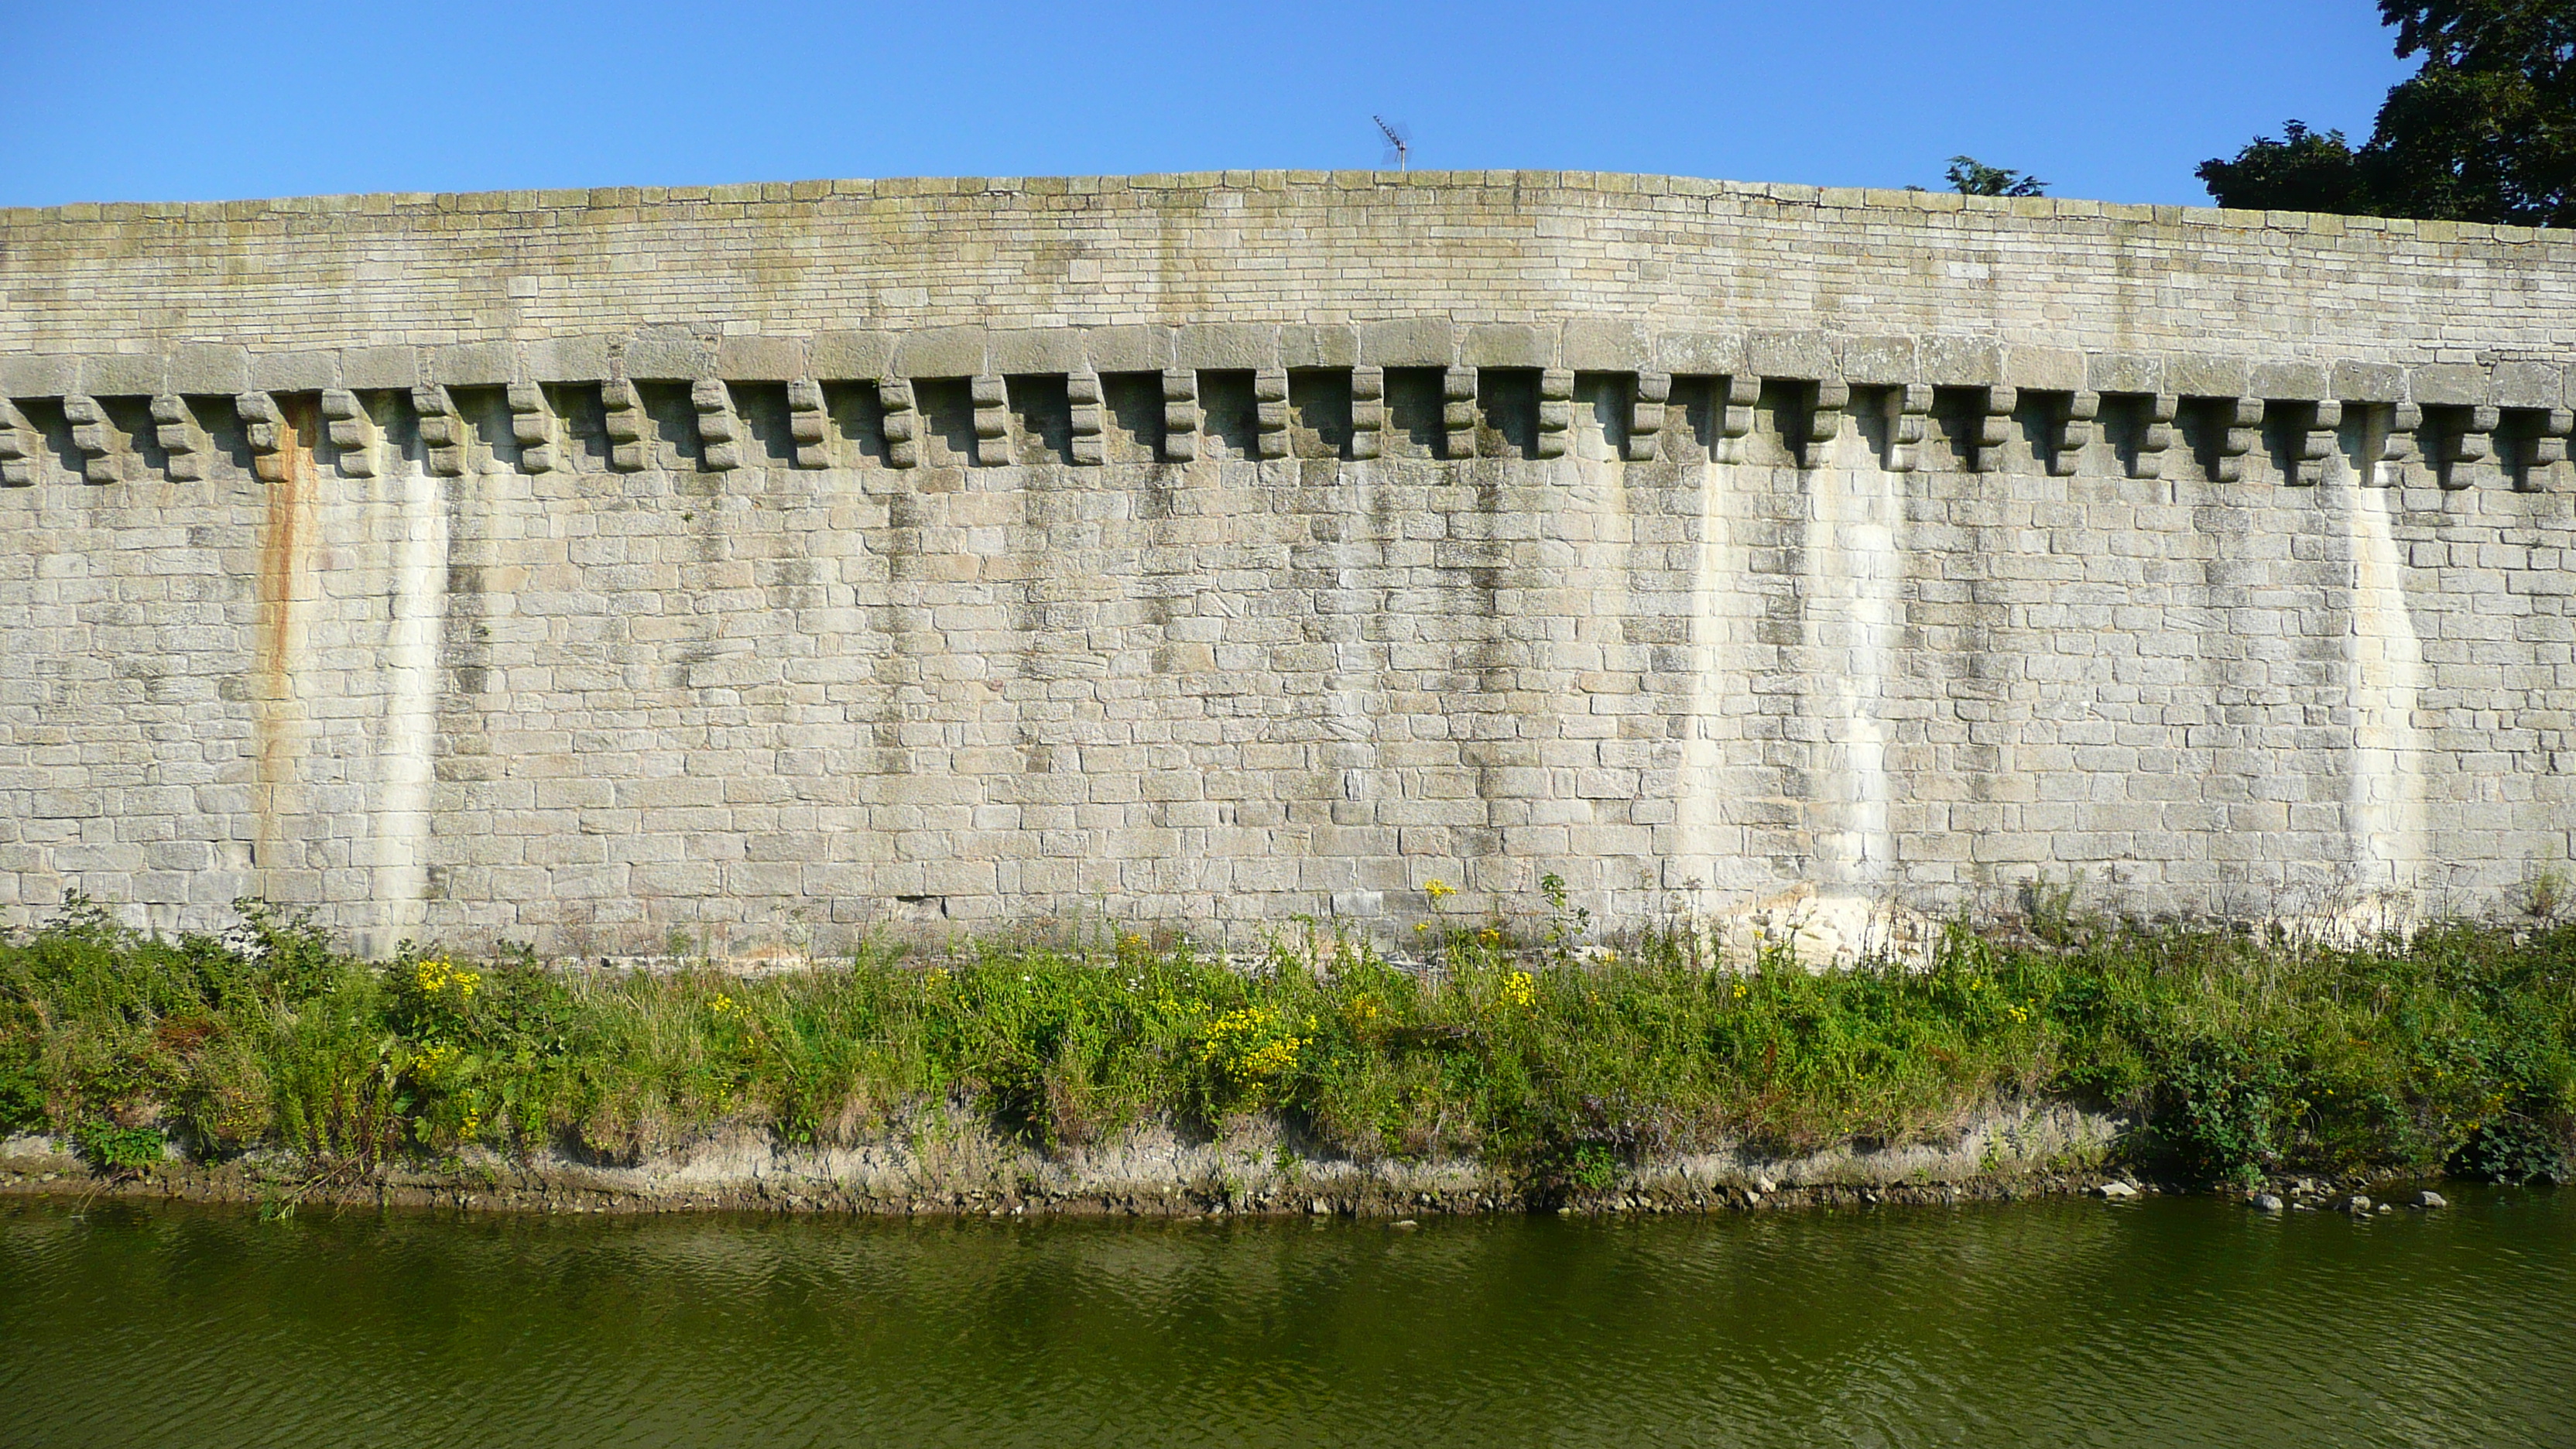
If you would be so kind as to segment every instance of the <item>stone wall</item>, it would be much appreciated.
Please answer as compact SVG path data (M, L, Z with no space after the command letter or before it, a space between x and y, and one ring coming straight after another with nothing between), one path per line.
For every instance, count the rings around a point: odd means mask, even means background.
M211 924L242 893L306 905L380 948L405 935L589 953L834 944L876 923L1356 918L1391 931L1429 912L1428 882L1460 886L1451 914L1519 901L1552 869L1607 918L1735 907L1798 887L1939 907L2048 876L2135 909L2260 913L2357 903L2482 911L2570 856L2576 657L2568 464L2576 247L2555 232L1583 175L1227 173L1224 177L904 182L0 211L0 913L23 922L75 886L163 927Z

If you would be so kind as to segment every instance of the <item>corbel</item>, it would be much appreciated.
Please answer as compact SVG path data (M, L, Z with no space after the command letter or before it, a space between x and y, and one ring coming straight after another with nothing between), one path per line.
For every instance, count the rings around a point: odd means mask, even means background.
M1169 461L1186 463L1197 459L1200 422L1196 371L1188 368L1173 368L1162 371L1162 394L1164 402L1164 458Z
M1761 379L1754 375L1731 375L1724 379L1713 400L1717 462L1739 465L1744 461L1746 441L1753 429L1755 407L1760 397Z
M1010 420L1005 379L997 374L974 375L969 382L976 444L976 462L984 466L998 466L1011 462Z
M346 389L326 389L321 393L320 408L325 434L339 455L338 467L348 477L369 478L377 475L375 449L378 430L356 393Z
M1571 369L1551 368L1542 371L1540 376L1536 446L1536 456L1542 459L1560 458L1566 455L1572 430L1574 373Z
M2141 479L2158 479L2175 438L2175 423L2179 410L2179 396L2174 394L2158 393L2148 398L2136 453L2135 476Z
M631 380L613 379L602 383L603 428L609 444L611 469L632 472L644 470L652 460L652 425L638 389Z
M0 397L0 485L15 487L30 486L36 482L41 458L42 440L21 411L8 399Z
M506 390L507 405L512 415L512 432L520 451L520 463L523 470L534 474L556 471L562 464L556 417L541 385L534 382L511 383Z
M879 383L882 434L885 439L887 466L900 469L915 468L920 464L920 420L914 386L908 378L887 378Z
M1909 473L1917 469L1935 398L1933 387L1923 384L1909 384L1893 390L1890 441L1885 469L1894 473Z
M820 382L810 379L797 379L788 384L789 425L795 463L799 469L820 469L828 466L829 415Z
M2494 405L2478 405L2467 409L2469 418L2454 447L2443 486L2455 490L2492 482L2495 458L2494 435L2501 422L2500 410Z
M2532 455L2521 486L2524 491L2553 491L2559 487L2568 456L2571 431L2576 433L2576 413L2568 409L2549 409L2532 441Z
M2231 400L2222 400L2224 431L2216 449L2213 481L2224 483L2242 482L2244 477L2244 459L2258 447L2265 414L2264 399L2252 397L2239 397Z
M2317 486L2323 482L2326 462L2333 456L2342 419L2343 405L2339 400L2325 400L2316 404L2313 416L2298 437L2290 482L2294 486Z
M1987 389L1973 440L1973 455L1968 471L1993 472L1999 467L2001 450L2007 441L2019 400L2019 389L2013 386L1997 385Z
M1079 371L1067 376L1070 430L1070 450L1073 463L1080 466L1098 466L1104 462L1105 409L1100 378L1095 371Z
M154 396L150 404L156 443L165 456L165 472L172 481L202 481L207 475L212 450L211 441L183 397L173 394Z
M691 402L697 416L697 430L702 446L705 468L711 471L730 471L743 466L742 424L734 408L729 389L721 378L701 378L692 383Z
M1455 460L1475 456L1478 413L1476 401L1477 371L1471 367L1449 367L1443 372L1443 403L1444 455Z
M2061 477L2075 476L2080 471L2084 453L2096 438L2101 396L2097 392L2078 390L2071 394L2048 465L2049 475Z
M1659 456L1661 437L1665 427L1672 380L1668 372L1640 372L1636 376L1630 423L1625 445L1625 456L1630 461L1650 461Z
M1284 459L1291 452L1290 415L1287 372L1281 369L1260 369L1254 373L1256 456L1261 459Z
M236 411L243 424L245 442L253 456L253 473L258 480L271 483L283 481L287 477L290 431L273 396L262 391L239 394L235 400Z
M67 395L62 400L63 413L70 426L74 447L82 456L82 472L85 480L92 483L111 483L119 481L113 425L98 402L88 395Z
M1385 416L1383 368L1376 366L1362 366L1351 369L1351 456L1358 461L1376 460L1382 456Z
M1802 465L1810 470L1830 465L1832 444L1839 435L1843 418L1849 408L1850 388L1847 382L1837 379L1827 379L1815 383L1804 442Z
M2372 482L2380 486L2403 487L2411 467L2420 464L2423 458L2422 429L2423 419L2421 405L2409 402L2392 405L2389 429L2381 441L2378 458L2372 468Z

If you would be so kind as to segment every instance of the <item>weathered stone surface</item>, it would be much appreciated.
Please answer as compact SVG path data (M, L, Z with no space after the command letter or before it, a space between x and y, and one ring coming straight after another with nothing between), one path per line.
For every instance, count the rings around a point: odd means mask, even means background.
M1974 906L2047 875L2104 907L2378 920L2393 912L2489 908L2569 852L2576 597L2559 440L2576 319L2576 242L2155 212L2104 225L2100 211L1596 178L1357 175L1041 188L838 182L801 199L644 192L521 212L504 196L119 213L0 211L0 921L24 922L76 887L160 927L215 925L235 895L262 894L372 939L533 940L550 951L657 951L675 929L722 949L1107 912L1241 930L1307 913L1402 937L1444 880L1453 914L1520 908L1545 871L1608 922L1675 909L1760 916L1803 941L1855 901Z

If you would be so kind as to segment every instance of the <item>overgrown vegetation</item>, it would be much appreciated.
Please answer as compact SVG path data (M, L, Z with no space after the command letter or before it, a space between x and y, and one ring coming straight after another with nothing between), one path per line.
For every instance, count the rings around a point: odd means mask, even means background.
M2566 1177L2576 1116L2576 927L2451 925L2354 951L2304 946L2219 930L2135 927L2081 919L2057 902L2009 929L1950 927L1928 965L1814 973L1779 952L1721 962L1704 937L1680 928L1601 947L1554 882L1535 921L1424 922L1425 970L1310 927L1249 965L1127 935L1069 947L967 945L930 954L871 948L844 965L748 980L713 969L625 977L559 972L528 958L471 964L416 950L377 964L347 958L311 927L252 905L232 937L141 938L77 897L50 924L0 945L0 1129L57 1133L117 1171L157 1162L164 1137L200 1158L285 1147L323 1171L486 1148L633 1162L723 1127L757 1127L791 1143L847 1142L971 1113L1016 1139L1055 1151L1154 1120L1204 1132L1241 1113L1276 1114L1308 1149L1366 1157L1475 1153L1536 1183L1606 1184L1622 1161L1737 1140L1775 1151L1936 1137L1996 1101L2047 1096L2118 1108L2138 1123L2125 1148L2143 1166L2205 1181L2372 1167Z

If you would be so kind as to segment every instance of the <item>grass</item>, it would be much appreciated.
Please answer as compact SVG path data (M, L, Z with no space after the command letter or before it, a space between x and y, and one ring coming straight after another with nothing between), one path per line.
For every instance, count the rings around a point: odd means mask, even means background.
M2135 1123L2121 1150L2148 1171L2215 1184L2285 1173L2390 1170L2568 1178L2576 1129L2576 927L2445 925L2357 950L2324 949L2219 930L2044 919L2009 928L1949 927L1926 969L1879 963L1818 975L1779 955L1718 963L1703 937L1674 930L1593 948L1557 891L1542 929L1441 923L1427 972L1311 929L1249 966L1129 935L1068 948L974 943L928 955L869 948L845 964L749 980L711 969L622 977L560 972L527 957L472 964L412 949L381 963L349 958L310 925L246 902L245 928L226 937L142 938L77 897L49 924L0 943L0 1130L54 1132L120 1172L158 1159L163 1138L200 1159L282 1146L327 1169L452 1156L467 1145L633 1163L723 1128L759 1128L792 1145L860 1141L971 1113L1011 1138L1054 1152L1152 1122L1208 1132L1242 1113L1275 1115L1306 1150L1368 1159L1474 1155L1538 1186L1608 1182L1622 1163L1734 1142L1774 1152L1937 1138L1996 1102L2051 1098L2116 1109Z

